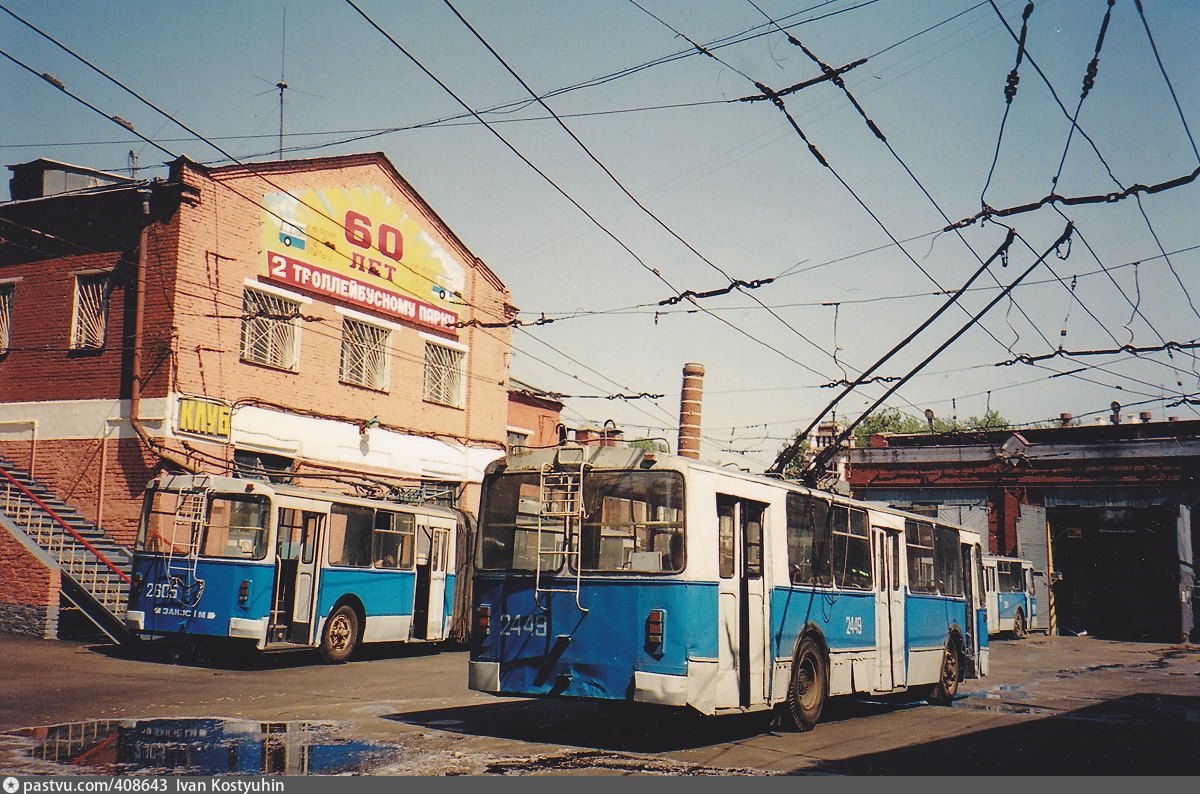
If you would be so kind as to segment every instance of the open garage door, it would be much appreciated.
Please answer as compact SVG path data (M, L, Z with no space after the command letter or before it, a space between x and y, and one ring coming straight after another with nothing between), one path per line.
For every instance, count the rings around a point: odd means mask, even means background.
M1179 642L1182 621L1190 621L1190 605L1181 604L1180 507L1172 504L1145 507L1056 507L1049 510L1054 566L1062 580L1053 585L1059 634L1084 633L1117 640Z

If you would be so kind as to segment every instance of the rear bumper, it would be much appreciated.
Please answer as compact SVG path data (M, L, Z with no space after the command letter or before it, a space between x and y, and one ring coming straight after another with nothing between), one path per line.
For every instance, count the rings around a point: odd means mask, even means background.
M469 661L469 679L468 684L470 689L483 692L500 693L500 662L474 661Z

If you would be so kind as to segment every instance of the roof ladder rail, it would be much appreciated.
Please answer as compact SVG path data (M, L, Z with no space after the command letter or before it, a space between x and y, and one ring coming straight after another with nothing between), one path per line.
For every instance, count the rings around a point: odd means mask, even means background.
M207 515L209 489L203 487L181 492L174 519L165 567L168 580L173 586L172 591L176 600L188 607L196 607L204 591L204 580L198 579L196 572L200 543ZM177 556L176 549L186 550L180 560ZM176 543L181 536L186 539L186 543Z
M584 513L584 475L586 463L583 447L562 447L556 453L554 463L543 464L539 479L539 498L540 508L537 527L537 564L535 572L535 601L542 610L546 608L539 597L541 593L562 592L574 594L576 607L585 613L589 610L582 605L580 598L581 580L581 532ZM572 588L559 588L544 586L541 582L544 558L559 559L567 562L575 574ZM547 549L543 538L550 540L551 547ZM561 527L561 546L556 542ZM554 565L552 570L558 570L562 565Z

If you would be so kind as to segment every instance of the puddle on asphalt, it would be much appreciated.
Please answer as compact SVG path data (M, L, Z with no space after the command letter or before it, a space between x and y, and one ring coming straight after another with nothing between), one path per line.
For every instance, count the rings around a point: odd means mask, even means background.
M28 760L70 769L72 774L124 774L128 773L174 775L323 775L364 773L395 754L396 747L341 738L335 724L303 722L262 722L239 719L197 718L181 719L100 720L22 729L5 734L22 740Z

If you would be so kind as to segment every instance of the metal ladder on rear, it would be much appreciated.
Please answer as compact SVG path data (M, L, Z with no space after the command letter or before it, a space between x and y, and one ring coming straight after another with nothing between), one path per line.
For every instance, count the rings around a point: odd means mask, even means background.
M535 601L541 609L545 609L539 596L543 593L561 592L574 594L576 607L585 613L589 610L580 602L581 574L581 532L584 513L584 474L586 462L583 448L566 447L556 451L554 462L543 465L539 476L539 496L540 508L537 527L537 564L535 572ZM573 571L574 586L570 588L542 586L543 558L564 558ZM562 547L545 548L544 537L557 542L557 528L562 526Z
M173 521L168 553L165 562L165 572L176 600L188 607L195 607L199 602L204 590L204 580L198 578L196 572L199 553L199 545L203 532L209 493L208 489L202 488L181 492ZM187 549L184 555L177 554L177 549ZM185 537L186 543L177 542Z

